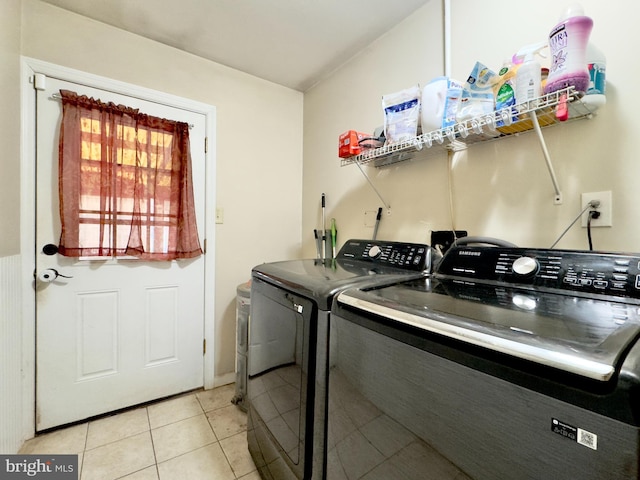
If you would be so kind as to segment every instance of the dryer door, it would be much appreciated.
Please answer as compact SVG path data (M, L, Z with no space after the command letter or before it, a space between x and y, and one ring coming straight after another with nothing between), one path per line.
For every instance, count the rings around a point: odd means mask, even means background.
M278 454L301 479L304 469L305 437L311 445L313 429L312 422L306 422L306 418L313 418L313 402L317 322L317 309L312 301L254 278L251 290L251 311L249 323L248 361L248 390L250 415L253 426L266 432L260 443L271 442L269 450ZM265 464L274 461L270 454L264 458ZM260 469L263 462L260 458L256 463Z

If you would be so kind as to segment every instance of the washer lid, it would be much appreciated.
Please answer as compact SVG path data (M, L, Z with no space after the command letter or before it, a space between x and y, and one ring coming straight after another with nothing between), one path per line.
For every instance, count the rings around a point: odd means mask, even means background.
M296 260L268 263L257 266L253 269L253 275L269 283L314 300L321 310L330 310L334 296L344 289L365 284L371 286L392 283L422 276L422 273L347 259L327 260L308 260Z
M346 288L354 286L388 284L403 280L422 276L429 272L435 252L429 246L421 244L388 241L351 239L346 242L339 251L336 259L295 260L267 263L254 267L253 275L267 282L314 300L320 310L330 310L335 295Z
M349 289L338 296L338 304L354 308L364 315L372 314L434 334L439 335L600 381L607 381L614 375L628 345L640 335L640 315L639 306L620 302L562 295L531 290L481 284L467 281L421 279L375 289Z

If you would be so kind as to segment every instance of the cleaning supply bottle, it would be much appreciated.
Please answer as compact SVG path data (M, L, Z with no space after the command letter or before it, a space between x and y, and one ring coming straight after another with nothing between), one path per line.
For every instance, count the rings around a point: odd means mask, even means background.
M499 128L518 119L517 111L512 107L516 105L515 90L515 79L517 70L520 66L514 63L510 60L505 60L502 67L498 73L499 79L494 88L495 100L495 111L505 115L505 119L499 119L496 124Z
M586 62L590 77L589 85L585 97L582 98L582 102L597 108L606 104L606 57L593 43L589 42L586 52Z
M589 73L587 67L586 50L593 24L593 19L584 15L581 5L573 5L566 10L558 23L550 32L549 41L552 57L549 76L545 89L545 93L549 93L572 86L579 92L586 92L589 85Z
M589 87L586 93L589 94L606 94L606 58L603 52L598 49L591 41L587 46L586 55L586 60L587 66L590 76L590 80Z
M523 59L523 62L518 69L516 75L516 103L519 104L534 100L541 96L541 64L535 57L536 54L543 56L539 53L548 46L546 41L526 46L517 51L516 58Z

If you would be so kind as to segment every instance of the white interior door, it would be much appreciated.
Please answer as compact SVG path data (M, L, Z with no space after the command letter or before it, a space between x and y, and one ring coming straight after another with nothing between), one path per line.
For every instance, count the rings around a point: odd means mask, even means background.
M134 107L147 114L187 122L192 125L190 132L194 190L200 240L203 247L205 184L205 144L206 119L204 115L91 88L47 77L44 90L37 90L36 275L52 268L60 274L52 283L36 279L36 431L46 429L203 386L204 290L204 255L195 259L166 262L145 262L133 259L89 260L44 254L43 247L48 244L57 244L60 236L57 166L59 129L62 107L61 101L53 97L61 88L104 101Z

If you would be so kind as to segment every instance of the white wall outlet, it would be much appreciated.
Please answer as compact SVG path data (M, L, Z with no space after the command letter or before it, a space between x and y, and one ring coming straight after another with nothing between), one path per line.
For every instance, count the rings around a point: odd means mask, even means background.
M602 192L597 192L583 193L581 196L581 208L585 208L590 201L599 199L600 203L599 207L587 209L582 215L582 227L587 227L588 218L590 210L597 210L600 214L599 218L591 220L591 227L612 227L612 191L604 191Z
M224 212L223 208L216 208L216 212L215 223L218 224L223 224L224 220Z

